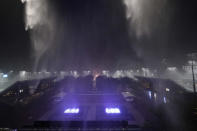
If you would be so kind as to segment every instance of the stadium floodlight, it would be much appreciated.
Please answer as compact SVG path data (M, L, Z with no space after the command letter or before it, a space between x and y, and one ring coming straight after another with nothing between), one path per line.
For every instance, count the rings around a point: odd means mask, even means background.
M79 108L68 108L63 112L66 114L78 114L79 112Z
M120 114L121 113L119 108L105 108L105 112L108 114Z

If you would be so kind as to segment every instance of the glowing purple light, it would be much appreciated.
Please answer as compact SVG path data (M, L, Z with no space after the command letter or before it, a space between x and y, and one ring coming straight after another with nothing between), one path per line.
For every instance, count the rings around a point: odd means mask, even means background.
M166 97L163 97L164 104L165 103L167 103Z
M151 99L152 97L151 91L148 91L149 98Z
M105 112L108 114L120 114L120 109L118 108L105 108Z
M64 112L64 113L69 114L75 114L79 113L79 108L67 108Z

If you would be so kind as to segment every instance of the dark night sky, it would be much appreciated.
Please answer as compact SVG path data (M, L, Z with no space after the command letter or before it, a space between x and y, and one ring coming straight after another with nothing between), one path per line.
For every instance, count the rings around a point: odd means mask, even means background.
M80 67L87 65L91 65L86 67L110 68L111 67L123 67L132 61L141 60L148 65L152 63L159 63L162 58L167 58L170 64L178 64L184 62L182 58L187 52L197 52L197 16L196 18L197 10L195 0L170 0L171 2L168 8L170 8L172 14L168 26L164 28L159 28L153 31L149 37L144 36L138 39L133 35L129 29L129 23L126 18L125 7L121 0L54 0L54 6L60 17L61 23L66 23L64 27L66 31L64 32L63 39L61 39L57 45L56 51L50 58L46 52L42 59L48 65L52 65L56 64L58 69L64 69L69 67L65 65ZM0 70L15 69L19 70L22 69L32 69L33 58L29 32L24 29L24 5L18 0L1 0L0 5ZM137 58L138 49L142 51L141 56Z

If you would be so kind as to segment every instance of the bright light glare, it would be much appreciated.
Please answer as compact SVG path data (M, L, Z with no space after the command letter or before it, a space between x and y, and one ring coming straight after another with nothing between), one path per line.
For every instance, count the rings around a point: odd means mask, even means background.
M8 76L9 75L5 74L4 73L3 78L7 78Z
M65 110L64 113L69 114L75 114L79 113L79 108L69 108Z
M167 103L166 98L165 96L163 99L164 103Z
M149 98L151 99L152 98L151 91L148 91Z
M168 88L166 88L166 91L169 92L171 90Z
M156 100L157 95L158 94L154 93L154 97Z
M105 112L108 114L120 114L120 109L118 108L105 108Z

